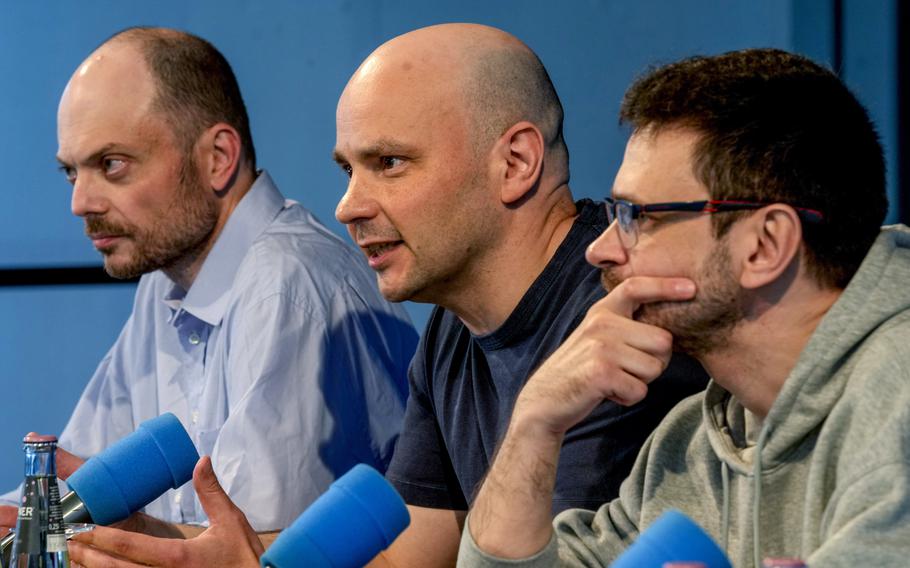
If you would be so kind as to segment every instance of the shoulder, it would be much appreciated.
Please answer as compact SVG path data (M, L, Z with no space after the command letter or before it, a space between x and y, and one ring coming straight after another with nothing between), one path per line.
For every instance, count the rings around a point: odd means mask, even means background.
M910 311L906 311L891 319L868 337L838 372L846 374L843 392L827 417L822 434L839 450L840 472L844 480L863 476L889 463L910 464L910 348Z
M910 402L910 349L906 349L910 342L910 310L906 310L891 318L872 333L857 347L855 353L851 355L841 372L848 373L846 390L853 394L852 401L876 405L887 403L884 399Z
M385 303L379 295L374 276L360 253L322 225L316 218L300 205L290 202L264 231L252 243L237 271L232 293L236 299L243 299L247 302L278 296L302 306L329 305L339 294L357 297L365 304Z

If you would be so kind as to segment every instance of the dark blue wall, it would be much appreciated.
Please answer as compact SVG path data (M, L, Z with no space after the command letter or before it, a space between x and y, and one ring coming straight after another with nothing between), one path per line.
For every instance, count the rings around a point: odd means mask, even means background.
M795 48L829 61L832 55L833 3L821 2L807 12L806 3L690 0L609 1L581 0L562 2L521 0L429 2L413 0L288 1L168 0L149 3L87 0L79 2L9 2L0 7L0 216L0 268L98 263L98 257L82 234L81 222L69 214L69 187L54 166L56 100L72 71L90 51L112 33L129 25L162 25L183 28L211 40L231 60L248 103L260 164L269 170L287 195L303 202L333 229L343 232L333 218L333 207L344 191L345 179L329 158L334 141L334 111L337 97L360 61L381 42L412 28L448 21L482 22L504 28L526 41L546 63L566 107L566 133L572 156L572 187L578 196L602 197L608 193L626 141L615 120L619 102L626 85L650 63L670 61L685 55L759 46ZM4 410L0 415L0 488L13 486L21 476L20 438L26 431L60 432L92 369L115 338L130 309L133 285L17 288L0 288L0 383ZM878 120L887 124L894 105L887 92L888 61L876 57L847 62L852 74L856 69L860 94L875 106ZM879 26L882 14L869 12L854 16L862 21L847 39L857 43L864 26ZM418 306L411 313L421 325L428 311Z

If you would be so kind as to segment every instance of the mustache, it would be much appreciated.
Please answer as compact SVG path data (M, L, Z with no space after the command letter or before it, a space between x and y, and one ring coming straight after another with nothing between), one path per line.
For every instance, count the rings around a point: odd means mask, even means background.
M609 292L611 290L618 286L622 281L614 275L609 269L602 269L600 278L603 288Z
M401 234L393 227L377 227L368 222L357 222L352 226L352 231L355 241L360 242L365 240L372 239L395 241L403 240Z
M89 236L101 234L105 234L122 235L130 232L130 227L111 221L103 217L92 215L88 215L84 218L85 228L85 234Z

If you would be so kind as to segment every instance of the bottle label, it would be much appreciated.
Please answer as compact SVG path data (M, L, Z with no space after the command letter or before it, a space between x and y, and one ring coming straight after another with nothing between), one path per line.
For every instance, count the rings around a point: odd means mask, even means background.
M65 534L47 534L47 552L53 554L57 553L68 552Z
M42 517L47 514L41 504L43 498L42 483L47 483L47 478L35 476L26 476L23 488L22 500L20 504L13 550L14 556L23 555L40 554L42 546L42 521L47 522Z

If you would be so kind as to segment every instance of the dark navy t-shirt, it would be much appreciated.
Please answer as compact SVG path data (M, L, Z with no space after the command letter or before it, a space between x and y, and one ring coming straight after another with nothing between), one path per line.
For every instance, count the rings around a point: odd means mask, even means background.
M527 379L579 324L590 306L604 296L599 270L585 262L585 248L607 227L604 205L583 199L577 204L579 215L554 256L501 327L487 336L474 336L454 314L438 307L433 311L409 370L410 392L403 429L386 476L410 505L466 511L489 467L497 447L508 426L514 402ZM663 417L678 401L705 388L707 376L695 361L675 354L665 374L650 384L647 399L630 408L607 402L600 405L590 416L567 432L561 452L554 495L553 513L572 507L594 509L617 496L619 486L630 470L641 445Z

